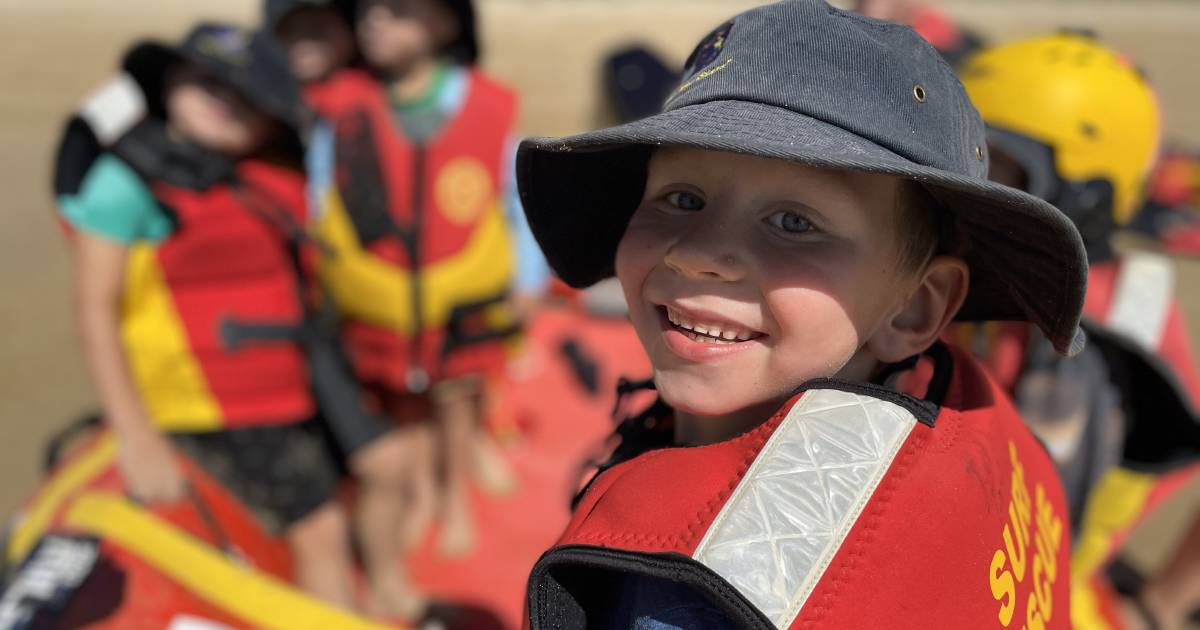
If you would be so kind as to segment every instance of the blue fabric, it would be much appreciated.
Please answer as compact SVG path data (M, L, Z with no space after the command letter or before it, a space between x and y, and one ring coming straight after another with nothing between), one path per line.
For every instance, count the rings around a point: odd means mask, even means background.
M110 154L102 154L86 173L77 195L61 195L57 200L60 214L73 228L126 245L139 241L159 242L170 235L174 227L172 220L137 173L123 161Z
M335 140L332 125L324 120L319 120L310 132L309 142L305 156L305 162L307 177L307 198L310 216L315 220L320 218L324 211L324 195L334 184L335 162Z
M637 630L720 630L729 628L731 624L722 612L699 597L696 592L686 586L660 579L640 576L629 576L618 588L619 595L614 607L613 627L630 628Z

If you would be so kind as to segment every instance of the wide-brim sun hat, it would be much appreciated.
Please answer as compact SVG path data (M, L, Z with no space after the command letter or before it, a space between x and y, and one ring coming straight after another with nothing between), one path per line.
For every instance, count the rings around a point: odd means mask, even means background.
M132 46L122 60L122 67L138 84L145 95L149 112L159 116L164 116L163 89L167 71L173 64L184 61L194 64L218 79L231 85L250 102L289 127L296 128L304 123L308 114L298 85L292 77L285 58L272 37L260 31L251 31L232 25L220 23L201 23L192 29L180 44L176 44L155 40L141 41Z
M811 166L896 176L920 183L953 217L971 274L969 294L957 317L961 320L1018 320L1034 322L1061 353L1074 355L1084 344L1078 327L1086 289L1087 262L1080 236L1070 221L1049 203L1015 189L988 181L985 128L954 73L934 48L909 28L842 11L819 0L790 0L749 10L722 24L702 41L688 61L681 83L669 94L662 113L624 125L563 138L530 138L520 144L517 161L518 186L530 225L551 266L569 286L585 287L613 275L616 247L642 197L648 160L654 147L682 146L763 156Z

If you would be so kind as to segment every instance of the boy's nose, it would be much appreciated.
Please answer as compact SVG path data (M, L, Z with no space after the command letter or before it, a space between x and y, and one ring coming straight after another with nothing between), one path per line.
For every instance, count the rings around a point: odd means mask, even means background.
M719 222L710 222L709 225L695 227L675 241L668 249L664 258L664 264L676 273L691 278L724 281L734 281L742 278L745 274L743 257L738 251L735 232Z

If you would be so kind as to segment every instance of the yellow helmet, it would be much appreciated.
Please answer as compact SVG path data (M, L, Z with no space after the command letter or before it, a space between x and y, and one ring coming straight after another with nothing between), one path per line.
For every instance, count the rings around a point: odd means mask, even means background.
M1090 231L1097 238L1101 222L1110 229L1128 221L1143 199L1146 180L1157 156L1160 139L1160 116L1156 95L1141 73L1125 57L1081 33L1062 33L1031 38L986 49L969 59L962 71L963 84L989 129L989 144L1013 159L1025 170L1028 191L1053 203L1077 223L1087 242Z

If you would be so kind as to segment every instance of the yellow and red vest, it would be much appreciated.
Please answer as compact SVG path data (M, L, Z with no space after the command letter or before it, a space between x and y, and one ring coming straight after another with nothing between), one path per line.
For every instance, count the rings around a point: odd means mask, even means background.
M515 125L516 99L510 90L472 70L469 74L465 103L429 143L412 144L395 122L395 114L379 81L363 71L345 71L308 94L320 113L332 125L335 139L335 184L325 191L317 233L334 252L318 265L326 287L346 319L344 333L359 377L398 390L420 391L430 381L486 369L505 359L505 337L516 329L503 300L511 280L514 258L499 196L508 166L503 157Z
M301 174L262 162L244 161L237 165L234 181L196 190L150 181L152 193L177 219L176 231L159 243L136 243L129 251L121 312L121 334L130 368L148 411L157 426L169 431L204 431L246 426L288 423L307 419L314 411L304 353L294 337L275 334L260 339L253 329L299 330L306 313L294 259L290 256L288 237L265 213L286 213L299 224L304 214L304 184Z
M925 398L920 399L878 386L821 379L808 384L765 423L737 437L708 446L655 448L606 468L589 484L559 542L536 563L530 578L527 605L531 630L597 627L624 598L621 588L632 577L662 580L689 588L697 599L723 614L731 628L782 630L806 628L1069 628L1069 531L1063 494L1052 461L1023 423L1005 394L967 353L937 345L930 354L934 363Z

